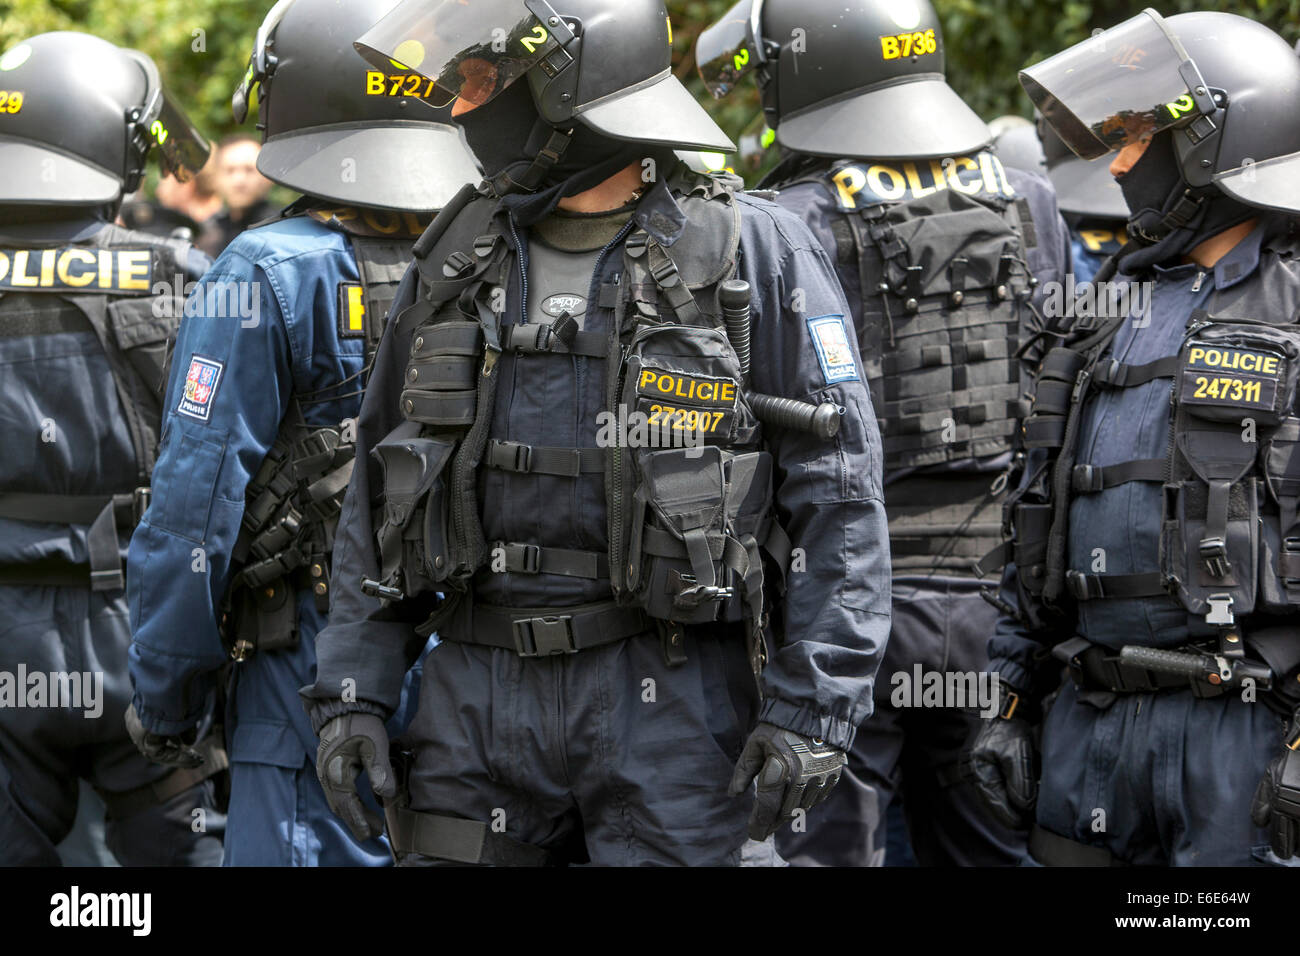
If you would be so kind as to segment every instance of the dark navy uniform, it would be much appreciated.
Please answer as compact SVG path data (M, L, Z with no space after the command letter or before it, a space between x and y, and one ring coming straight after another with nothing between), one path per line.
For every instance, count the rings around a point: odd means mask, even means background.
M914 467L887 467L884 484L891 521L909 507L925 506L913 493L891 505L889 489L909 479L927 489L923 496L940 503L978 483L975 505L965 504L951 518L955 533L910 541L916 530L894 532L893 624L873 716L860 730L843 779L806 830L784 829L777 835L780 853L795 865L878 865L885 860L885 817L890 804L901 791L914 853L921 864L995 865L1016 863L1024 854L1024 837L989 820L959 768L960 752L977 721L974 710L897 707L890 703L896 674L912 679L918 664L924 671L977 673L986 670L986 644L997 617L993 607L980 598L981 583L968 568L975 553L962 550L958 538L994 535L999 516L997 486L1004 487L1013 456L1008 452ZM958 160L902 162L845 161L818 166L778 192L775 200L804 219L834 259L860 334L866 336L862 303L879 295L880 264L861 268L846 221L847 211L960 188L1021 204L1022 245L1030 274L1040 282L1034 301L1040 303L1046 282L1061 283L1070 263L1069 241L1050 183L1040 175L1003 167L989 153ZM889 376L892 346L878 336L862 341L864 356L878 348ZM954 325L953 342L994 337ZM963 400L950 400L956 418ZM883 421L881 429L898 428L899 422Z
M568 655L525 659L516 651L450 640L450 629L428 660L420 706L405 744L415 753L409 781L410 809L503 825L506 837L557 852L584 835L585 852L594 863L738 863L752 801L727 797L727 786L748 733L758 719L848 750L858 724L870 713L873 677L888 631L888 544L879 483L880 443L853 336L846 334L847 305L824 253L802 223L772 204L739 194L739 276L753 286L753 388L761 392L844 406L839 435L829 442L799 431L764 430L776 467L776 512L800 557L788 574L784 603L776 608L785 639L770 647L759 700L740 628L723 625L685 627L684 659L669 667L665 642L652 630ZM401 674L423 642L416 632L430 605L412 600L384 607L357 587L363 578L381 578L371 514L380 476L374 467L355 471L340 524L335 601L330 624L318 637L318 682L306 692L317 729L339 713L358 710L386 716L396 706ZM607 398L606 358L502 352L490 438L544 446L592 446ZM536 543L545 552L608 549L607 492L602 473L562 477L496 467L478 469L477 488L486 539ZM672 251L687 226L682 204L662 179L639 201L634 218L596 258L582 331L610 337L615 305L625 292L624 243L635 228ZM474 577L475 601L558 612L610 598L609 576L554 573L493 573L486 568ZM363 407L358 438L359 457L402 422L399 398L412 348L412 328L399 319L390 324ZM529 233L509 223L503 337L526 316ZM397 297L395 317L414 301L418 275L412 270ZM355 679L357 702L340 702L339 687Z
M0 768L5 794L0 800L0 863L57 865L55 846L71 830L76 815L79 777L89 781L107 804L106 845L124 865L214 865L220 861L222 819L214 807L212 782L200 772L176 771L151 763L138 753L121 720L130 698L126 657L130 639L122 567L127 538L143 502L156 451L164 352L176 322L170 307L175 286L198 278L210 261L187 244L123 230L104 222L83 220L0 227L0 412L6 449L0 468ZM208 716L209 698L197 698L191 711L196 722Z

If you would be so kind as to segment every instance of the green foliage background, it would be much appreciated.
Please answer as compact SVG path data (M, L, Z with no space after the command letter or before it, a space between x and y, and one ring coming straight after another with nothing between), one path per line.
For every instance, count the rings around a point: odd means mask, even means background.
M0 0L0 51L27 36L60 28L94 33L116 43L144 50L156 60L170 88L205 132L214 140L235 128L229 109L230 96L246 63L255 31L272 0ZM1029 113L1016 81L1017 70L1137 12L1149 3L1138 0L934 0L943 21L950 82L985 119L1009 112ZM715 105L697 79L690 51L699 32L728 9L734 0L667 0L674 24L675 71L709 107L732 139L761 129L760 106L751 82L742 93ZM1194 9L1222 10L1258 19L1293 42L1300 36L1300 0L1173 0L1156 5L1166 15Z

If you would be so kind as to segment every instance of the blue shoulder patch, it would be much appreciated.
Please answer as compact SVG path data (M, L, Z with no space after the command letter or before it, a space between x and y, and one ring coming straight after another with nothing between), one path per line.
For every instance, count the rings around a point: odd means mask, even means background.
M859 380L859 375L842 315L828 315L808 319L808 325L826 384Z

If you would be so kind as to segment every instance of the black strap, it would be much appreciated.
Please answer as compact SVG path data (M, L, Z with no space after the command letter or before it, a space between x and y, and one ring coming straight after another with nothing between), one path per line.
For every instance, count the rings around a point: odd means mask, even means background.
M603 333L578 331L566 340L556 333L552 325L548 323L518 323L502 328L502 350L530 353L571 354L604 359L609 355L609 337Z
M1112 359L1108 362L1099 363L1094 371L1093 380L1097 385L1118 388L1132 387L1144 384L1158 378L1171 378L1176 376L1180 365L1180 356L1171 356L1141 365L1127 365Z
M385 811L389 838L394 851L398 856L412 854L469 865L514 866L534 867L560 865L562 861L549 851L537 846L520 842L501 833L494 832L487 824L466 819L412 810L406 807L386 806Z
M652 622L641 609L620 606L608 601L589 605L554 608L507 608L465 602L439 632L444 640L513 650L522 657L542 657L558 653L571 653L608 644L652 631Z
M1078 601L1102 599L1135 598L1169 595L1165 579L1161 571L1125 574L1087 574L1073 570L1066 572L1065 579L1067 588Z
M1163 483L1167 478L1168 464L1166 458L1156 459L1135 460L1108 466L1074 465L1071 478L1071 488L1074 495L1100 492L1126 483L1138 481Z
M517 442L490 440L485 451L483 462L485 466L513 472L550 475L575 478L581 474L604 473L606 459L606 450L602 448L570 448L533 446Z
M1129 865L1116 859L1109 850L1077 842L1054 833L1034 824L1031 828L1028 845L1031 855L1038 863L1049 866L1074 866L1107 867Z
M163 804L230 767L228 754L214 735L210 735L194 747L204 756L204 763L195 768L177 768L157 781L122 792L109 792L96 788L111 817L117 820L126 819Z
M493 544L493 561L499 553L504 556L505 570L513 573L536 574L549 574L598 580L609 578L608 554L601 552L553 548L523 543L510 543L498 541Z

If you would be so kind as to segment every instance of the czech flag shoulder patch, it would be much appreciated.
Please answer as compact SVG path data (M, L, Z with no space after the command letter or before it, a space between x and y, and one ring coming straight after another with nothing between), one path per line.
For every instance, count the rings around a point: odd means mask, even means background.
M826 384L859 380L859 375L845 326L844 318L837 314L808 319L808 325Z
M197 355L193 355L185 379L181 398L177 409L178 413L205 422L209 420L213 401L224 370L223 363Z

